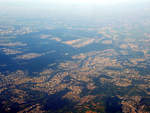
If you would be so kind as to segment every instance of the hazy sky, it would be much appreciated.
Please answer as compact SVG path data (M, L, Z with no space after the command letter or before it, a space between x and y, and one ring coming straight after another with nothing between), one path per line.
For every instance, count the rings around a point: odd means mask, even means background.
M72 3L79 4L101 4L106 5L111 4L126 3L139 2L150 1L148 0L0 0L0 3L6 4L13 3L17 4L22 3L36 3L34 4L39 3L45 4L49 3L53 3L60 4L58 3L65 4L69 4L67 3L71 4L69 3L74 4Z
M136 5L144 7L140 4L148 2L150 3L150 0L0 0L0 11L1 9L0 15L7 15L11 14L11 15L16 13L20 15L20 14L24 15L29 13L33 13L33 14L37 13L41 14L45 13L46 14L61 14L65 13L70 14L68 13L77 14L93 14L97 12L98 14L101 10L102 13L105 13L106 10L109 10L109 12L112 12L119 9L120 11L122 10L126 10L126 11L131 9L132 11L132 7L134 9ZM131 4L134 4L134 6L129 5ZM47 12L49 13L46 13Z

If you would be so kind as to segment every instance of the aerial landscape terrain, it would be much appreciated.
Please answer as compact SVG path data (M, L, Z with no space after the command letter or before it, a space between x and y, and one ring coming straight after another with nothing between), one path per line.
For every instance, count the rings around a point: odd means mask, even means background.
M0 1L0 76L0 113L150 113L150 12L150 1L146 0L134 0L130 2L130 0L111 0L106 2L95 0L78 0L62 0L61 2L58 0L51 0L53 1L43 0L7 0L5 1Z

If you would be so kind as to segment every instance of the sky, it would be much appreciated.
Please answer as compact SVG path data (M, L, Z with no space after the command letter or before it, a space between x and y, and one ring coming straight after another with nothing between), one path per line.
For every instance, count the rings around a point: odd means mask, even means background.
M0 0L1 5L2 4L5 4L6 5L11 3L14 4L27 3L44 4L50 3L53 4L51 3L56 4L92 4L111 5L115 4L128 3L139 2L150 1L148 0Z
M57 2L62 3L73 3L84 4L82 3L87 4L100 4L104 5L113 4L123 3L127 2L136 1L134 0L50 0L52 1L48 0L45 0L45 2L49 3L47 2L51 3L49 2L59 3ZM38 0L40 1L42 0ZM137 1L139 0L136 0Z
M137 5L138 4L139 6L143 3L149 2L150 4L150 0L0 0L0 15L7 15L5 14L11 15L9 14L15 15L15 13L24 15L28 13L32 13L33 14L37 13L44 14L42 13L49 14L56 13L59 15L63 13L69 14L70 13L77 14L77 13L81 15L86 13L89 14L93 14L94 12L98 12L97 13L101 10L104 10L101 12L105 13L106 10L108 10L112 12L117 8L120 10L128 10L129 8L129 5L134 4L133 9L134 9L135 5ZM130 6L131 9L132 7L133 6ZM46 13L47 12L49 13Z
M104 6L104 7L111 6L109 7L116 5L118 6L124 4L122 5L127 4L138 4L146 2L149 2L150 0L0 0L0 10L5 9L3 10L7 10L11 8L32 8L30 9L35 8L48 8L52 7L59 8L70 7L71 9L71 7L76 5L77 6L89 6L89 7L93 5Z

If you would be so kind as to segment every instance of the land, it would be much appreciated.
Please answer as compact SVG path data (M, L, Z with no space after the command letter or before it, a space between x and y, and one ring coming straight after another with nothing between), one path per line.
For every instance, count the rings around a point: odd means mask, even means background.
M138 26L128 20L120 24L116 23L112 23L104 26L93 26L85 27L70 25L65 25L63 29L61 28L58 29L58 25L48 25L46 24L42 30L36 26L31 25L25 26L15 25L19 27L4 25L0 26L0 88L0 112L16 112L20 113L27 112L31 113L35 112L44 113L50 112L57 113L113 113L150 113L150 55L150 32L147 30L141 30L141 28L149 28L150 24L149 20L145 21L141 20ZM61 24L61 27L63 22L56 22Z

